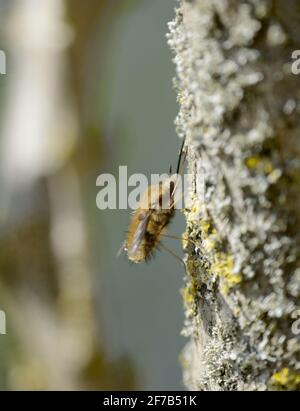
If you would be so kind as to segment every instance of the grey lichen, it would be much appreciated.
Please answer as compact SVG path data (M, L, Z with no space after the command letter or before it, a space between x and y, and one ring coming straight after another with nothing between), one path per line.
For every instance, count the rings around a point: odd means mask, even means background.
M188 241L184 241L186 252L186 284L183 290L186 313L186 323L183 333L191 339L182 356L185 384L190 388L200 390L245 390L300 389L300 340L292 331L292 315L300 306L299 272L300 268L300 189L300 119L300 77L292 74L290 57L299 40L294 26L300 24L299 8L295 0L289 2L294 14L281 1L249 0L242 2L235 0L181 0L174 21L169 24L168 42L173 50L177 73L176 84L180 108L176 123L179 136L186 136L189 167L192 176L190 196L186 213Z

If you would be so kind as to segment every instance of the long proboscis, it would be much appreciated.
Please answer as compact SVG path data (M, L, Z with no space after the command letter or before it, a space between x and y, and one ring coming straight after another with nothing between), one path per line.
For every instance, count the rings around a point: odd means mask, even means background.
M185 142L185 138L184 136L180 151L178 161L176 170L176 174L179 174L181 166L182 161L182 157L184 150ZM186 156L186 150L185 152L185 156ZM185 158L184 156L184 160L183 160L184 162Z

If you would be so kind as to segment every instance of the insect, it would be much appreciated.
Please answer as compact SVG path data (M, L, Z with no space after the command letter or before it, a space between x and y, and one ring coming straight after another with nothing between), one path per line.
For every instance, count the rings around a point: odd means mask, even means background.
M175 213L175 195L177 179L182 165L185 161L186 153L184 150L185 140L183 140L178 159L176 174L172 175L170 170L170 176L165 181L158 184L149 186L141 198L139 208L134 211L132 217L127 234L126 238L122 246L122 250L126 252L129 260L135 263L139 263L149 260L152 256L155 250L160 245L160 239ZM166 198L169 198L169 208L162 207Z

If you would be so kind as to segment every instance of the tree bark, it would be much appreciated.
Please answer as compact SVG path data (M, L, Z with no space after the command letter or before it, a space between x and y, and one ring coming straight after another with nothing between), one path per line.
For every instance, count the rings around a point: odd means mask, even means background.
M180 109L176 121L179 137L185 136L188 149L188 167L191 174L191 188L185 213L187 224L186 235L189 240L184 242L186 254L186 283L182 292L185 306L186 320L184 331L189 341L182 355L185 383L188 388L198 390L300 390L299 328L295 327L300 303L300 233L300 154L299 122L300 76L292 73L292 52L300 45L300 14L298 1L230 0L180 0L174 21L169 24L169 43L174 52L177 72L176 84Z

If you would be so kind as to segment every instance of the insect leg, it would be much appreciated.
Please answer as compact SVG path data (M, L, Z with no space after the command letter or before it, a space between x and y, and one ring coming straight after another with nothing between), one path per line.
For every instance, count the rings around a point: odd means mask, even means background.
M172 255L178 260L179 260L181 264L185 267L185 264L182 258L181 258L174 252L168 248L168 247L161 243L159 243L159 247L163 248L166 251Z
M184 240L191 243L192 244L196 247L198 247L195 241L194 241L190 239L185 237L181 237L173 235L172 235L161 233L160 235L164 237L172 239L181 240L181 241Z

